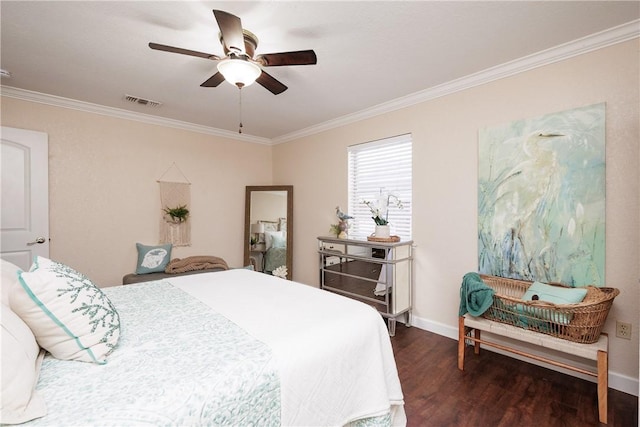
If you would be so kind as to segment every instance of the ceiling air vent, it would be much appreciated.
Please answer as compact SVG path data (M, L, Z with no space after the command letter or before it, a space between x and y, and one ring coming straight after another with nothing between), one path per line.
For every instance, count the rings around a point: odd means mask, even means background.
M152 107L158 107L162 105L162 103L160 102L142 98L130 95L125 94L124 99L129 102L147 106Z

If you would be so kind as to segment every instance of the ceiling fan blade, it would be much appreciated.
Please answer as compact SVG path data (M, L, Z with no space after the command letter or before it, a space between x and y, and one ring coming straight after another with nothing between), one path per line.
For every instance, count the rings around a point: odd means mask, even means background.
M282 83L267 73L263 69L262 72L256 80L257 84L258 83L271 92L275 95L277 95L287 90L287 86Z
M216 87L220 84L225 80L223 75L219 72L217 72L212 76L200 85L202 87Z
M261 54L256 57L256 61L265 66L278 66L301 65L312 65L317 63L317 58L315 52L312 50L304 50L298 51L277 53Z
M240 18L236 16L226 12L214 9L213 12L220 30L224 44L228 51L238 54L246 55L242 25Z
M190 50L181 48L164 45L151 42L150 41L149 46L151 49L164 51L168 52L181 54L198 57L205 58L203 59L217 60L222 59L216 55L207 53Z

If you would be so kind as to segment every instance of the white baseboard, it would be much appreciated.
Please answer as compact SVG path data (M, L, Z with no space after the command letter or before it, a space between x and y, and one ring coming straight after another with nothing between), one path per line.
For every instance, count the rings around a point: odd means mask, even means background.
M453 327L416 316L412 316L411 320L412 326L449 338L458 341L458 331L457 327ZM639 383L638 379L617 373L610 370L608 382L610 388L638 397ZM569 375L593 382L596 382L596 378L534 360L526 357L504 351L491 347L486 347L486 350L491 351L551 369ZM586 369L594 369L593 364L581 363L575 359L570 359L559 354L554 354L553 359L570 364L579 366ZM503 342L514 348L530 352L535 353L533 349L524 345L518 345L517 341L503 339L494 336L492 339L497 342ZM455 354L451 357L457 357Z

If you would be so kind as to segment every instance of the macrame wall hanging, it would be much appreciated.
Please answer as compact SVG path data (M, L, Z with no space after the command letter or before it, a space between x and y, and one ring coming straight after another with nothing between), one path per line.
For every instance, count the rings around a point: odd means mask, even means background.
M191 246L190 195L190 183L186 177L174 162L162 175L158 180L160 188L161 209L160 214L160 236L159 240L161 244L170 243L176 246ZM165 181L163 179L172 168L176 169L182 176L186 182Z

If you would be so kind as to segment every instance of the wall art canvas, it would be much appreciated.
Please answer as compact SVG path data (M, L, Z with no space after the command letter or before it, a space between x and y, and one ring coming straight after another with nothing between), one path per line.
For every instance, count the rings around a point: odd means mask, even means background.
M510 278L562 283L573 286L597 285L604 286L605 271L605 104L601 103L480 130L479 137L478 225L479 247L479 272L486 274Z

